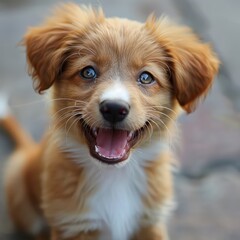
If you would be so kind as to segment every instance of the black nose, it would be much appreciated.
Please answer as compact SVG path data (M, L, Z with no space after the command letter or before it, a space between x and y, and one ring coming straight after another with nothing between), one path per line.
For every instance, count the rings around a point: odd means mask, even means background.
M130 107L129 104L123 101L118 101L106 100L100 103L100 111L102 114L105 120L110 121L108 122L114 123L122 121L125 119L129 112Z

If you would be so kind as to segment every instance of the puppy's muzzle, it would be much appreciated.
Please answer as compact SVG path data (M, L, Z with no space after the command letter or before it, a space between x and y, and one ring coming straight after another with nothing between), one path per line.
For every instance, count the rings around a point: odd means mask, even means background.
M127 116L129 114L130 108L129 104L124 101L120 100L116 101L117 100L106 100L102 102L101 101L99 108L102 115L104 119L112 124L123 121Z

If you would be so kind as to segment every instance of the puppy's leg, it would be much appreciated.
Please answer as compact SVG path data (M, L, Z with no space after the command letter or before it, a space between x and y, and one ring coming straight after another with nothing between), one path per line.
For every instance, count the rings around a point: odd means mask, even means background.
M15 226L18 230L23 231L27 233L35 235L41 232L43 225L43 221L40 212L39 208L37 206L38 197L36 196L36 192L40 191L40 183L36 181L39 175L38 170L38 166L37 160L40 160L35 157L38 150L36 149L27 150L25 149L17 149L14 153L8 162L6 167L5 174L5 188L7 200L8 209L12 220Z
M154 226L146 226L141 228L137 233L131 240L167 240L169 239L168 236L166 229L164 225L158 225Z
M55 230L53 230L51 234L51 240L97 240L99 237L99 232L97 231L90 231L86 233L81 233L74 237L67 238L63 238L59 232Z

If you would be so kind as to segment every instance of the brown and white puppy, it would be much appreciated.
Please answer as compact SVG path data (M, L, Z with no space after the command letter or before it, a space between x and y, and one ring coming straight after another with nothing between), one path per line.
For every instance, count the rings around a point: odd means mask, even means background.
M150 16L145 23L116 18L105 18L102 11L70 4L61 6L43 25L29 29L24 39L30 71L34 81L36 90L40 93L50 88L52 107L52 126L40 145L31 144L31 149L25 145L21 149L21 154L15 154L7 171L6 188L10 212L15 223L20 229L38 235L43 231L45 224L49 226L52 240L68 239L75 240L153 240L167 239L165 220L173 204L171 169L172 157L170 146L175 130L174 124L179 112L179 106L187 112L192 112L200 98L205 96L211 85L218 68L218 60L209 45L201 43L189 28L176 26L165 19L156 19Z

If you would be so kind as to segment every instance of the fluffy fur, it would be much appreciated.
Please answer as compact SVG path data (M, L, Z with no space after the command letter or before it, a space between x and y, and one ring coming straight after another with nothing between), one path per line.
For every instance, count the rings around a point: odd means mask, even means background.
M175 123L180 107L189 113L194 110L199 99L205 96L211 85L218 68L218 60L208 44L202 43L189 28L177 26L165 19L156 19L151 16L143 23L117 18L105 18L102 11L70 4L66 4L57 9L51 18L40 26L29 29L23 40L26 49L30 72L33 77L36 91L41 93L50 88L52 121L51 127L41 143L37 145L30 143L19 148L10 161L6 175L6 190L9 208L13 221L18 228L39 237L48 228L50 240L155 240L167 240L165 225L166 219L173 205L171 165L174 160L170 147L174 137ZM126 160L109 165L98 160L91 152L97 151L88 137L89 132L94 135L96 129L110 129L112 125L104 119L99 109L99 104L108 99L127 102L130 109L126 119L114 125L115 129L122 129L128 133L128 138L133 139ZM80 73L87 66L93 66L99 75L93 80L85 80ZM155 79L149 84L143 84L138 80L142 72L149 72Z

